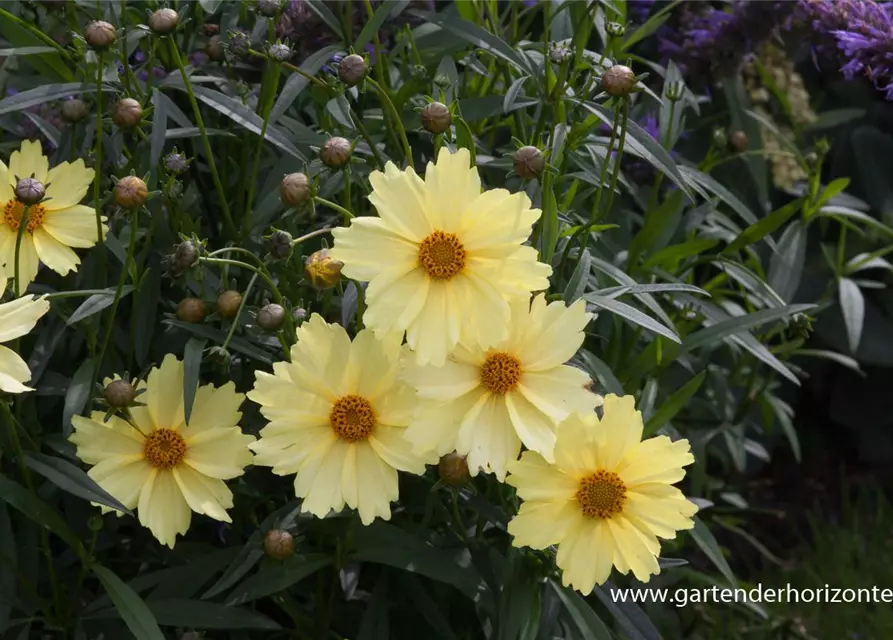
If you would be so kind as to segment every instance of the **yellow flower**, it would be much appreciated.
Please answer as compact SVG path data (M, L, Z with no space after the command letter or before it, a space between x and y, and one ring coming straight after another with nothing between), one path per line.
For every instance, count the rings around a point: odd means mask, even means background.
M49 301L41 297L33 298L29 296L19 298L8 303L0 304L0 342L5 342L25 335L34 327L38 319L44 315L50 308ZM22 384L31 379L31 373L27 364L16 352L0 344L0 390L9 393L19 393L34 390Z
M573 412L589 412L601 403L601 398L584 388L592 381L584 371L565 364L583 343L583 331L590 318L581 299L568 308L561 302L546 303L541 294L530 305L526 299L513 301L507 337L489 349L460 344L442 367L421 366L409 359L405 369L405 380L415 387L421 400L419 409L406 437L420 450L432 450L441 455L454 450L467 457L471 473L476 474L479 468L494 472L500 480L504 480L508 463L517 459L522 444L552 461L556 425Z
M77 455L84 462L93 466L87 474L127 508L138 508L139 520L161 543L173 548L178 534L185 534L189 527L192 511L226 522L232 521L226 511L233 506L232 493L223 481L241 475L253 457L247 445L255 439L238 428L244 394L236 393L232 381L219 388L208 385L198 386L188 426L184 419L183 384L184 368L182 361L169 354L158 368L151 369L147 381L140 381L136 387L146 391L137 398L146 405L130 407L133 426L115 415L105 424L102 412L94 412L91 418L76 416L71 419L76 431L69 438L77 447Z
M673 539L677 531L692 528L697 507L672 485L685 477L683 467L694 462L687 440L672 441L665 435L641 441L643 426L641 413L635 410L633 396L605 396L603 418L599 421L594 414L575 414L559 426L554 465L550 465L537 453L527 452L509 467L508 484L515 486L524 501L517 515L507 526L514 545L542 549L558 544L557 564L563 571L563 583L585 594L608 579L613 564L623 574L632 571L636 578L645 582L660 571L657 559L660 549L658 538Z
M25 232L22 238L19 255L21 283L15 295L21 295L27 285L35 279L40 261L62 276L77 268L80 260L72 248L89 248L97 242L95 209L80 204L94 178L94 170L86 168L83 161L79 159L73 163L64 162L50 169L47 158L42 154L40 142L23 140L20 150L12 153L9 167L0 161L0 205L3 217L0 221L0 264L4 265L5 278L12 277L14 272L16 240L24 205L15 199L14 189L18 178L34 177L46 186L46 196L42 202L30 208ZM107 229L103 225L103 237Z
M368 282L365 324L377 333L403 332L421 364L442 364L461 338L485 348L505 338L510 311L507 299L547 288L551 267L537 262L537 253L532 247L522 246L542 211L533 208L526 194L497 189L482 192L478 171L470 166L470 155L465 148L453 153L443 148L435 164L429 162L424 181L410 168L403 172L390 162L383 171L370 174L373 191L369 198L381 217L353 218L350 227L332 230L335 241L331 256L344 263L343 272L347 277Z
M276 475L296 474L294 487L297 496L304 499L302 509L319 517L347 506L358 510L363 524L369 524L377 517L390 519L390 502L398 498L398 470L419 474L424 472L426 459L413 453L411 446L403 437L416 403L414 391L398 381L400 335L394 333L381 340L368 330L360 331L352 343L342 326L327 324L319 315L315 314L297 330L298 341L291 349L291 362L276 362L273 375L257 371L255 387L247 397L261 405L261 413L271 422L260 432L261 438L250 447L256 452L255 464L270 466Z

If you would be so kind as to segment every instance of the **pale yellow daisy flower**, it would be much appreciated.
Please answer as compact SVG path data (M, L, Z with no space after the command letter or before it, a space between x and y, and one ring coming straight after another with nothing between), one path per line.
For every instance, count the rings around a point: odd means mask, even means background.
M183 394L184 363L169 353L159 367L151 370L146 381L138 382L137 389L146 389L138 398L146 405L129 408L133 425L116 416L104 423L104 413L94 411L91 418L76 416L71 419L76 431L69 438L76 445L78 458L92 467L87 474L128 509L137 508L140 523L147 527L161 543L173 548L178 534L185 534L190 524L192 511L226 522L232 521L226 511L233 506L232 492L223 481L242 475L245 467L253 461L248 446L255 438L243 433L238 425L244 394L236 393L232 381L216 389L213 385L202 385L197 388L189 423L185 424Z
M631 570L637 579L646 582L660 570L657 558L661 548L658 538L673 539L678 530L691 529L697 508L673 484L685 477L683 467L694 462L687 440L672 441L664 435L641 441L643 426L641 414L635 408L633 396L605 396L603 417L600 421L594 413L573 415L559 426L553 466L536 452L525 452L519 460L510 465L507 483L516 487L523 504L508 528L515 546L542 549L557 544L557 563L563 572L563 583L587 594L597 585L607 581L613 566L626 575Z
M41 297L26 296L0 305L0 343L9 341L22 336L31 331L40 317L46 314L50 307L49 301ZM23 383L31 379L31 373L27 364L16 352L0 344L0 390L9 393L20 393L34 390Z
M522 444L552 461L556 425L573 412L589 412L601 403L601 397L586 390L592 379L583 370L566 365L586 338L583 330L591 317L581 299L567 308L563 302L546 303L543 295L538 295L530 305L527 299L513 301L508 335L489 349L461 343L442 367L421 366L408 357L403 378L416 389L421 400L419 409L406 435L418 450L434 450L439 456L455 450L466 457L470 472L475 475L480 467L495 474L502 481L505 477L507 463L517 459Z
M46 196L42 202L30 208L25 232L22 238L19 255L21 281L16 295L21 295L36 276L40 262L61 275L77 270L80 260L72 248L91 248L98 240L94 209L80 204L94 178L94 170L86 168L83 159L72 163L64 162L50 169L47 157L43 155L39 141L22 141L21 149L11 154L9 168L0 160L0 207L2 214L0 221L0 260L6 279L14 275L16 238L25 205L15 199L14 189L18 178L35 178L46 186ZM107 229L103 224L103 238Z
M513 194L503 188L482 192L477 168L470 168L470 154L465 148L452 153L444 147L434 163L427 165L424 182L410 167L403 172L389 162L384 171L370 174L373 191L368 198L381 216L352 218L350 227L332 230L335 241L331 257L344 263L343 274L352 279L367 282L365 324L377 333L403 332L420 363L441 365L461 338L485 348L505 338L510 311L507 299L547 288L551 267L537 262L536 249L523 245L541 214L524 193Z
M274 373L256 372L256 385L247 397L261 405L261 413L271 422L260 432L261 438L250 447L256 452L255 464L269 466L277 476L295 474L295 494L303 500L302 510L320 517L346 506L358 510L362 522L368 525L377 517L390 519L390 502L398 498L398 470L419 474L424 472L426 462L434 462L416 454L403 436L415 407L415 393L398 380L401 346L399 333L380 339L368 330L360 331L352 343L342 326L329 324L315 314L297 330L298 341L291 349L291 362L274 363Z

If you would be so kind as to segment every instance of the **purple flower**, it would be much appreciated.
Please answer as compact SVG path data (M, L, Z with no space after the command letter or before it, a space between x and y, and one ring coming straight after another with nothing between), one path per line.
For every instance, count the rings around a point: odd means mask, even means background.
M646 22L652 9L655 0L627 0L627 18L632 22L640 25Z
M192 66L196 68L204 66L208 61L209 59L207 54L201 51L195 51L189 55L189 61Z

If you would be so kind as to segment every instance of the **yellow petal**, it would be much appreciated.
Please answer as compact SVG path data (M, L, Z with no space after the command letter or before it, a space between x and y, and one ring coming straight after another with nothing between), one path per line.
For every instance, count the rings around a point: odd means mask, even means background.
M56 210L47 213L41 226L44 229L58 241L70 247L79 248L89 248L97 243L97 231L95 210L89 207L81 205L74 205L61 210ZM101 239L105 239L108 228L106 224L101 224ZM101 220L105 222L105 216Z
M636 444L627 451L615 470L628 488L635 487L640 484L651 483L659 483L672 484L682 479L685 474L683 467L693 463L694 459L690 451L690 446L687 440L671 441L667 436L659 436Z
M332 403L319 396L308 393L292 380L289 372L292 368L289 363L276 362L273 375L260 371L255 371L256 377L254 388L246 394L250 400L261 405L261 413L270 421L284 420L291 423L303 425L327 425Z
M142 400L146 405L155 429L178 429L184 424L183 393L184 384L183 379L184 372L183 363L172 354L168 354L164 358L160 366L151 370L146 382L147 391L142 395Z
M513 391L504 395L504 402L512 424L522 443L529 449L541 454L548 460L554 462L554 447L556 439L555 429L556 429L555 421L532 404L520 393Z
M555 466L550 464L538 453L527 451L522 454L520 459L510 464L508 470L510 474L506 480L507 484L516 487L518 495L525 501L552 501L563 503L576 500L575 496L579 488L579 482L577 478L566 474Z
M402 376L403 380L415 388L421 398L444 401L450 401L466 394L480 386L480 368L473 365L449 359L441 366L425 365L420 367L411 356L407 360Z
M422 364L429 363L435 366L441 366L458 341L458 336L451 335L447 328L447 285L441 282L432 280L429 286L427 298L424 305L415 319L407 328L406 341L416 353L418 362Z
M34 230L33 237L34 246L40 260L48 267L57 273L64 276L70 272L77 270L80 260L75 252L57 240L44 229L40 227Z
M674 538L678 530L685 530L693 528L694 523L691 517L698 508L688 500L677 489L670 487L674 493L667 496L656 496L640 491L628 490L624 507L624 515L629 519L640 529L644 529L652 535L667 539Z
M479 468L493 472L501 482L505 479L507 465L518 458L521 444L513 426L504 402L501 397L497 398L492 394L483 394L480 399L466 415L460 427L457 442L457 452L461 455L466 455L469 468L475 474Z
M425 211L434 228L456 233L460 227L466 211L470 208L481 193L481 184L477 169L472 167L470 154L467 149L460 148L454 154L444 147L440 150L436 163L429 162L426 169L424 185L425 197Z
M660 572L653 541L649 541L643 534L622 517L615 517L606 521L612 539L614 543L614 564L623 574L632 571L636 578L643 582L649 581L650 576Z
M350 339L343 327L328 323L318 314L313 314L308 322L299 327L296 332L298 341L292 348L292 362L288 369L292 379L307 391L321 396L332 403L342 394L342 381L346 372L350 351Z
M370 525L377 516L388 521L391 515L390 502L398 498L398 472L383 461L368 443L361 443L356 446L356 456L357 472L359 477L358 488L358 503L357 508L363 525Z
M565 586L570 586L587 596L595 585L604 583L609 577L614 549L605 521L597 519L581 518L575 525L569 528L567 536L559 545L556 561L563 572L562 581Z
M430 234L434 229L425 212L425 185L411 167L402 172L392 162L386 164L384 172L375 171L370 174L369 179L374 191L367 197L386 225L402 236L415 242L419 242Z
M44 297L24 296L0 305L0 342L5 342L23 336L32 330L40 318L48 312L51 303Z
M72 163L63 162L49 170L47 177L46 198L44 205L48 211L54 211L77 205L85 196L94 179L95 173L93 168L86 168L83 159L79 159Z
M219 521L231 522L231 519L223 506L207 484L202 476L187 465L179 465L172 469L172 474L182 494L190 508L197 513L206 515Z
M49 166L48 159L43 155L41 143L36 140L23 140L19 150L13 152L10 157L8 177L9 184L14 187L19 179L33 177L46 185Z
M455 279L452 283L456 290L456 297L461 306L462 320L462 341L484 350L500 343L507 338L510 315L510 308L496 282L481 277L472 270Z
M480 390L476 390L449 402L421 401L413 420L403 436L413 444L414 449L425 452L431 451L440 456L444 455L456 449L459 429L463 419L483 394Z
M522 244L530 237L532 226L540 217L541 211L537 209L531 209L531 202L526 193L521 192L513 194L504 189L492 189L479 194L467 204L457 234L461 238L464 248L471 253L482 252L491 247Z
M572 414L558 426L556 443L554 451L555 464L564 471L579 478L594 472L598 469L596 435L600 426L594 413L589 414Z
M535 549L544 549L552 545L560 543L565 537L570 527L581 517L579 509L575 503L565 502L526 502L521 505L519 512L508 524L508 531L513 537L512 545L516 547L529 547Z
M425 469L426 459L413 451L412 444L404 436L406 429L377 425L373 433L368 440L369 444L378 456L382 458L388 465L398 470L418 474L424 473ZM433 458L428 461L434 462Z
M26 362L12 350L4 346L0 345L0 390L9 393L21 393L34 390L23 383L30 381L31 376L31 372Z
M142 457L145 439L139 432L118 417L113 417L106 423L102 422L103 414L96 412L92 419L77 415L72 417L72 423L74 430L69 439L77 448L77 457L87 464L96 464L110 458L135 456Z
M183 437L189 441L201 433L215 429L229 427L236 427L241 417L239 409L245 398L244 394L236 393L234 382L229 382L222 386L217 388L212 385L205 385L199 386L196 392L188 425L182 431Z
M140 495L138 507L139 521L150 530L159 542L173 549L177 534L186 534L191 520L191 511L170 470L161 471L153 469L150 473Z
M206 430L193 437L187 439L187 452L184 462L197 471L212 478L229 479L242 475L245 467L252 463L253 456L249 447L255 440L253 436L242 433L238 427L220 427Z
M397 265L405 265L405 270L409 271L417 266L418 256L418 245L395 231L381 219L370 217L353 218L349 227L332 229L334 245L330 253L331 257L344 263L342 271L346 277L365 282L370 281L384 271Z
M36 277L39 266L39 259L31 234L25 233L21 239L19 253L20 283L14 295L19 296L23 295L27 287ZM14 275L16 237L15 233L6 233L2 239L3 244L0 248L0 259L5 260L5 271L8 276ZM8 230L9 226L1 225Z
M6 202L15 198L13 187L9 173L8 167L0 159L0 206L4 206Z
M298 472L310 457L323 455L333 445L337 438L330 426L304 426L286 423L272 423L260 431L261 439L250 444L250 449L255 452L254 465L272 467L273 474L286 475Z
M296 482L296 494L304 497L302 511L309 513L321 518L326 516L331 510L340 511L344 506L344 500L341 482L347 451L350 445L338 440L329 449L323 456L316 456L309 458L298 474Z
M359 498L359 475L357 465L357 448L364 445L366 443L360 443L356 444L348 444L345 454L344 463L342 468L341 485L342 495L347 506L353 509L357 509Z
M356 393L373 403L384 394L388 393L395 387L399 368L400 343L396 340L379 339L371 330L365 329L359 332L351 343L347 374L341 394Z
M530 372L525 369L518 391L522 395L541 412L547 415L554 422L561 422L572 413L585 413L593 411L597 404L598 397L583 387L592 380L587 373L574 367L562 365L552 369Z
M620 396L608 394L604 397L603 416L599 422L599 428L597 432L599 465L603 468L611 470L616 468L625 454L640 443L643 429L642 413L635 409L635 399L632 395Z
M579 349L585 338L584 330L592 316L585 311L585 303L580 299L569 307L558 301L545 305L541 296L537 296L531 308L529 321L531 325L531 331L535 332L536 340L530 336L520 345L518 354L524 363L526 371L542 371L551 369L569 361Z
M418 398L412 389L403 385L398 385L391 388L388 393L379 396L373 404L378 423L391 427L406 427L411 423L418 405Z
M108 458L93 467L88 471L88 475L107 492L129 509L137 508L140 493L152 469L145 461L141 455L136 456L119 456Z

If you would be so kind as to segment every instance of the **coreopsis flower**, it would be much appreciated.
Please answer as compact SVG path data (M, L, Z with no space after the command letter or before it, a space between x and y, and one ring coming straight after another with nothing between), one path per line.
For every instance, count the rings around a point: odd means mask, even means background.
M421 366L409 359L405 366L404 379L417 389L421 404L405 437L418 449L443 455L454 450L467 458L470 473L475 474L482 468L504 481L507 465L518 458L522 443L552 462L556 426L572 412L590 412L601 403L601 397L585 389L592 381L583 370L563 364L573 356L584 340L583 330L591 317L585 310L585 303L580 299L568 308L561 302L546 303L543 296L536 296L531 306L526 300L513 302L509 336L489 349L461 344L443 366Z
M129 509L137 508L139 521L163 544L173 548L178 534L186 534L193 511L220 521L232 522L226 510L233 506L232 494L224 481L241 475L253 458L248 446L255 438L243 433L238 425L244 394L236 393L232 381L216 389L212 384L197 387L189 423L185 423L183 393L184 363L169 353L159 367L151 369L146 381L140 381L135 387L146 390L138 397L145 405L128 408L131 423L116 415L104 422L104 412L93 412L90 418L79 416L71 418L75 431L69 438L77 446L77 455L83 462L92 466L87 475Z
M303 499L302 511L321 517L346 506L358 510L362 523L369 524L377 517L390 519L390 502L398 498L398 470L419 474L424 472L426 462L437 461L416 454L403 436L416 404L414 391L398 380L401 346L398 332L379 340L370 330L361 330L352 342L342 326L327 324L317 313L296 330L298 342L291 348L291 362L274 363L273 374L257 371L255 387L247 397L261 405L261 413L270 423L260 431L261 438L250 446L256 453L255 464L269 466L276 475L296 474L294 485L296 495Z
M612 566L622 573L631 572L644 583L660 571L657 559L660 549L658 538L673 539L678 531L692 528L697 507L672 485L685 477L683 467L694 462L687 440L672 441L664 435L641 441L643 426L641 413L635 409L633 396L605 396L603 417L600 421L594 413L573 415L559 426L553 466L536 452L527 452L510 465L507 483L515 487L523 502L518 513L508 526L514 545L543 549L557 544L557 563L563 572L563 583L585 594L608 579Z
M31 331L37 322L50 308L49 301L42 297L36 297L26 296L0 305L0 342L6 342L22 336ZM24 384L31 378L31 373L27 364L16 352L0 344L0 390L9 393L19 393L34 390ZM6 281L2 278L2 285L1 290L5 287Z
M46 187L45 199L29 208L25 232L21 241L19 260L21 282L15 295L21 295L37 275L39 261L62 276L76 269L81 261L72 248L89 248L98 242L95 209L80 204L94 178L94 170L86 168L83 161L63 162L51 169L39 142L25 140L18 151L11 153L9 168L0 161L0 205L4 214L0 224L0 262L8 278L14 274L16 240L25 205L16 199L14 191L18 178L35 178ZM104 237L107 227L103 224L102 231Z
M527 194L498 189L482 192L477 168L470 168L470 154L465 148L452 153L444 147L435 163L428 163L424 181L410 167L403 172L389 162L384 171L370 174L373 191L369 198L381 217L353 217L350 227L332 230L335 241L331 256L344 263L343 274L353 279L368 282L365 325L378 333L403 332L420 364L442 364L461 339L486 349L507 336L510 311L508 298L528 296L531 291L547 289L551 267L538 262L535 248L523 245L542 211L532 208Z

